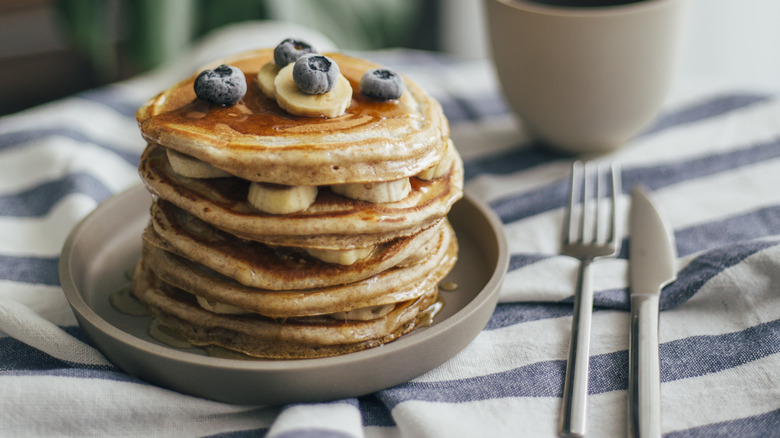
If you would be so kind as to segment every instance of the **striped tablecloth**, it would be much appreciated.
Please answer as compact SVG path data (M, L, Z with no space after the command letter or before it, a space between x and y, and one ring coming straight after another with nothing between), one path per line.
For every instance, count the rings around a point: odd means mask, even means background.
M226 38L214 38L177 64L133 80L92 91L0 119L0 436L255 436L276 437L543 437L556 435L570 330L576 261L557 254L571 157L552 152L524 136L502 98L488 61L462 61L427 53L404 51L363 53L410 76L440 100L452 125L453 139L466 160L466 191L489 204L503 221L512 256L498 306L486 327L468 347L441 366L405 384L358 398L278 407L231 405L187 396L146 383L117 369L87 342L64 297L57 274L58 253L71 228L103 200L139 182L136 168L143 145L133 112L143 101L206 61L240 48L275 45L281 39L278 28L246 41L247 28ZM764 90L680 80L661 115L642 135L600 161L620 161L623 177L620 222L626 238L629 189L636 183L647 185L673 226L678 247L678 280L663 290L660 335L663 431L667 437L759 437L780 435L780 96ZM625 248L617 258L596 262L588 428L592 437L625 436L628 326L627 254Z

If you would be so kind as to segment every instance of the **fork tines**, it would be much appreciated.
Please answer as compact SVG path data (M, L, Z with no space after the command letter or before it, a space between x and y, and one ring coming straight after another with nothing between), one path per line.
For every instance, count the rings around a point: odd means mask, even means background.
M616 164L599 164L592 162L575 161L572 165L569 197L564 226L563 244L567 246L584 245L592 246L597 245L615 247L616 225L615 221L616 199L620 192L620 180L619 171ZM608 196L608 205L604 205Z

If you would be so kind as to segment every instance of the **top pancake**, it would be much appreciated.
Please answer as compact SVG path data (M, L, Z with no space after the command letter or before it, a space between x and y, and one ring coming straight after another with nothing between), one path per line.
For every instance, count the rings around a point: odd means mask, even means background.
M224 63L240 68L246 76L248 92L240 102L230 108L211 105L196 98L193 88L195 75L156 96L139 109L136 115L143 136L148 142L160 144L199 159L247 180L290 185L322 185L344 183L390 181L414 175L438 162L443 156L449 135L449 127L440 105L418 86L405 78L406 90L399 100L384 102L371 99L360 94L360 79L367 70L378 67L373 63L338 53L325 54L338 63L341 72L349 81L353 90L352 102L345 114L335 118L295 116L282 110L275 101L262 94L255 77L262 66L273 59L273 50L265 49L245 53L217 61L214 65Z

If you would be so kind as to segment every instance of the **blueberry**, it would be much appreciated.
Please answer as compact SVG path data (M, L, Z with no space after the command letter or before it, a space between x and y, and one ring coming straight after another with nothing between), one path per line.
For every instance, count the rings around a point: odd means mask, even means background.
M397 99L403 94L405 87L403 80L400 75L390 69L382 68L376 68L368 71L361 77L360 88L361 93L369 97L380 100L388 100Z
M332 90L335 86L340 74L340 70L337 63L328 57L321 55L307 55L298 59L293 66L293 78L301 91L308 94L323 94Z
M274 61L280 68L298 60L301 56L312 53L316 53L316 50L309 44L305 42L289 38L282 41L274 50Z
M213 70L203 70L197 77L194 84L194 89L196 94L199 99L215 104L225 106L235 105L245 94L247 90L247 86L245 77L242 71L235 67L223 64Z

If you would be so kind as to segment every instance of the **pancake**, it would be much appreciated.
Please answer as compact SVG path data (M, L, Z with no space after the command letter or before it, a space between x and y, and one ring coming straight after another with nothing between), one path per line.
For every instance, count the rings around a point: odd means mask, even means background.
M157 200L151 206L152 226L143 233L144 241L151 245L190 259L250 287L274 290L307 289L350 283L364 279L396 266L410 264L431 254L444 224L443 220L431 227L414 235L397 239L375 247L367 258L345 265L320 261L301 251L288 248L275 248L256 242L243 240L213 227L165 201Z
M163 147L153 144L148 146L141 157L140 172L147 189L152 193L174 204L202 220L236 236L277 246L340 249L360 248L413 234L438 222L462 196L463 166L459 157L453 161L450 172L443 177L429 180L410 177L412 191L407 197L397 202L377 204L351 199L336 194L325 188L321 188L314 203L305 211L291 214L277 215L260 212L247 201L249 182L239 178L195 179L181 176L172 171Z
M291 75L292 65L272 66L273 51L267 48L220 59L205 69L228 63L229 76L205 84L212 91L244 75L248 91L232 94L228 85L226 101L199 85L199 97L194 94L195 74L149 100L135 113L146 146L139 163L139 174L153 198L150 221L142 236L142 254L133 279L133 294L148 306L156 325L169 328L196 346L217 346L259 358L276 359L315 358L349 353L382 345L429 321L441 306L437 285L455 265L458 254L458 240L445 215L462 196L464 164L449 136L449 126L440 104L414 83L403 77L405 88L401 95L366 97L359 90L362 76L379 65L339 53L326 53L340 68L336 89L311 97Z
M150 271L165 282L205 299L233 306L270 317L288 317L321 315L393 303L416 298L437 285L453 266L457 258L457 243L451 227L445 223L427 254L420 262L410 265L388 269L371 277L355 282L322 288L272 291L245 286L210 269L152 245L144 244L142 262L144 269Z
M205 310L198 305L191 295L164 283L138 266L134 283L134 292L147 306L155 319L165 326L173 330L192 344L198 346L216 346L243 353L253 357L269 359L299 359L325 357L349 353L375 347L391 341L413 329L428 316L425 312L433 310L438 298L438 289L434 288L418 298L400 303L384 316L368 321L342 321L330 318L307 318L302 320L290 319L279 321L258 315L222 315Z
M163 145L211 164L245 180L292 185L322 185L342 183L388 181L412 176L438 162L444 154L450 129L439 103L414 83L405 78L406 91L398 101L390 102L374 100L360 94L360 78L368 70L379 66L370 62L338 53L325 54L338 63L341 73L350 82L353 92L352 103L344 115L334 118L294 116L280 109L275 100L269 99L260 90L255 76L261 67L273 58L273 50L259 50L216 61L240 68L246 74L247 92L239 104L228 107L214 106L197 99L193 90L194 75L156 96L139 109L136 115L143 137L150 143Z

